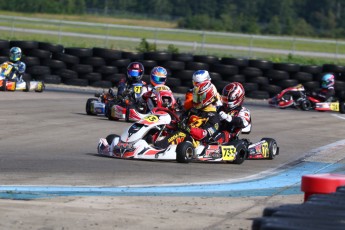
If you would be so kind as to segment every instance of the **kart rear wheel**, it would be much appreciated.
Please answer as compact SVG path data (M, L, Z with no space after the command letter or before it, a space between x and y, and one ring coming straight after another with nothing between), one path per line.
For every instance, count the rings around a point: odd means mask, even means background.
M91 105L92 101L97 101L97 99L93 98L89 98L86 103L86 111L87 115L96 115L92 113L91 109Z
M39 82L37 85L37 89L36 87L35 92L42 93L43 92L45 88L45 84L43 82Z
M231 161L225 161L228 163L240 165L241 164L247 159L248 155L248 145L249 143L247 139L242 139L240 140L234 140L230 141L227 145L232 145L235 147L236 151L236 156L235 160Z
M345 101L339 101L339 112L343 114L345 113Z
M179 163L188 163L193 159L194 155L194 148L192 144L193 143L186 141L188 142L182 142L177 145L176 152L176 161Z
M248 146L242 142L244 141L243 140L239 140L237 141L232 141L231 144L235 146L237 154L235 160L231 163L238 164L242 164L245 160L247 158Z
M272 138L262 138L261 141L263 140L267 141L269 150L269 155L268 159L272 159L271 160L275 158L275 156L279 154L279 148L276 141Z
M106 138L107 141L110 146L111 144L116 137L121 137L119 135L115 134L109 134Z
M126 107L125 120L127 122L131 121L130 120L130 106L127 105Z
M24 92L29 92L30 90L30 81L26 81L25 83L26 83L25 87Z
M0 87L0 91L6 91L7 90L6 85L7 81L6 80L2 80L2 85Z

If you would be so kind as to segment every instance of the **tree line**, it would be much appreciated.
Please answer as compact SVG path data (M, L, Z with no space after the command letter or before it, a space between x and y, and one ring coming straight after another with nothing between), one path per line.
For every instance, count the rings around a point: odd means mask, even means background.
M288 35L322 37L337 38L341 38L345 36L345 1L339 0L228 0L114 0L37 0L33 1L23 0L0 0L0 10L34 13L75 14L84 14L95 13L106 16L139 17L143 18L176 21L179 28L203 30L220 31L256 34Z

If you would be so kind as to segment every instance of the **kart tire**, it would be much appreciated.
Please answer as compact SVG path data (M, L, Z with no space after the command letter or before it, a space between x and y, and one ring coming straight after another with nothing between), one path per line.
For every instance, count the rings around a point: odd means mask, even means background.
M93 101L97 101L97 99L95 98L89 98L86 103L86 114L89 115L96 115L92 113L91 110L91 102Z
M128 106L126 106L125 120L126 122L130 122L130 117L129 119L130 113L130 107Z
M247 157L248 147L243 140L234 140L236 141L232 141L228 144L234 145L236 149L237 153L235 160L229 163L238 164L242 164L245 160Z
M39 82L35 90L33 91L40 93L41 93L45 90L45 86L44 82Z
M24 92L29 92L30 90L30 81L26 81L25 83L26 83L25 87Z
M176 152L176 161L179 163L188 163L193 159L194 153L194 148L192 144L193 143L186 141L188 142L182 142L177 145Z
M0 87L0 91L6 91L7 90L6 86L7 80L1 80L3 81L1 86Z
M117 104L113 101L109 101L106 105L105 108L105 116L110 120L120 120L117 118L115 118L111 116L111 110L114 105L115 105Z
M301 102L300 107L303 111L310 111L308 110L312 109L312 105L311 101L307 100L305 100Z
M272 160L273 158L274 160L275 156L279 154L279 148L276 142L273 138L262 138L261 141L264 140L268 142L269 154L269 155L268 159Z
M339 112L343 114L345 114L345 100L341 100L340 102L339 100Z
M119 135L115 134L109 134L106 138L107 141L110 146L111 144L116 137L121 137Z

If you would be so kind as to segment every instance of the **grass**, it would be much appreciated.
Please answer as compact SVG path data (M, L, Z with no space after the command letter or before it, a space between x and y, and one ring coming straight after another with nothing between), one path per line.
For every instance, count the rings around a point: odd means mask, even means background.
M61 15L39 14L13 13L13 12L0 11L1 15L16 17L26 17L43 19L42 21L34 22L26 20L0 19L0 26L6 26L20 30L25 29L36 29L54 31L58 33L57 35L44 35L25 32L20 32L8 30L1 33L0 38L11 40L30 40L50 42L64 45L66 47L101 47L117 49L127 51L135 51L139 43L126 38L167 40L177 47L180 52L187 52L197 54L215 55L221 57L240 57L257 58L283 61L298 62L302 64L317 63L341 63L343 60L336 57L336 54L345 54L345 43L326 40L322 40L317 42L304 41L298 38L284 37L254 37L247 35L219 33L210 33L199 31L179 31L164 30L167 29L176 28L176 22L170 22L150 20L127 19L121 18L96 16L94 15ZM334 54L334 58L312 58L290 55L269 54L262 52L252 52L251 47L288 50L292 52L297 51L324 52ZM248 47L244 51L209 48L204 48L202 44L213 44ZM44 19L48 19L96 23L103 23L96 26L85 25L65 24L57 22L49 22ZM61 36L62 32L76 33L96 35L101 38L92 38L65 36ZM152 27L153 29L123 28L118 25L139 26ZM173 41L188 42L195 45L188 46L176 45ZM124 37L124 41L116 40L111 40L109 36ZM166 50L168 45L157 45L158 50Z

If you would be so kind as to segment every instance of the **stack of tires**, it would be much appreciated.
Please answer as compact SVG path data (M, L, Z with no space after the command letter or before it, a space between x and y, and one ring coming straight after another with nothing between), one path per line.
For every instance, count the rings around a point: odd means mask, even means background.
M302 83L307 90L317 90L320 86L320 80L324 73L334 73L336 78L335 88L337 96L344 99L345 93L345 66L326 64L322 66L312 65L302 65L290 63L275 63L265 60L226 57L220 58L210 55L195 55L188 53L171 53L162 51L152 52L128 52L98 47L90 48L66 47L45 42L27 41L12 41L0 40L0 62L7 61L9 48L16 45L23 50L23 60L27 65L27 72L24 77L27 80L41 80L48 83L82 86L90 86L104 88L108 88L116 86L119 80L126 77L126 68L131 61L141 61L145 67L145 73L143 80L149 83L149 75L152 68L159 65L165 67L168 72L167 84L175 93L185 93L192 85L192 75L197 70L203 69L209 71L213 82L220 92L226 84L234 81L243 83L248 98L267 99L275 95L285 88Z
M315 194L309 197L307 201L302 204L292 204L282 205L278 207L269 207L264 209L263 213L263 217L254 219L252 225L252 230L270 230L274 229L279 230L316 230L327 229L338 230L345 229L345 225L344 221L345 215L345 187L338 187L336 193L326 194Z

